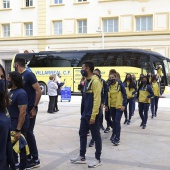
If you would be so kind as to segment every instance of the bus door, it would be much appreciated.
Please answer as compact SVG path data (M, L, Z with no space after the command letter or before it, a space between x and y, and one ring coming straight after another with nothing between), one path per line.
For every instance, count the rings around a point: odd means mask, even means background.
M81 72L81 68L73 68L73 92L81 92L78 90L78 86L80 83L82 77L81 74L80 70Z
M158 69L162 70L159 72L159 75L161 73L160 77L161 75L161 79L159 79L159 82L161 90L161 93L162 95L165 89L166 84L167 86L167 81L165 72L166 70L165 71L165 66L163 62L161 61L155 61L153 65L154 69L154 74L156 74L157 76L158 72Z

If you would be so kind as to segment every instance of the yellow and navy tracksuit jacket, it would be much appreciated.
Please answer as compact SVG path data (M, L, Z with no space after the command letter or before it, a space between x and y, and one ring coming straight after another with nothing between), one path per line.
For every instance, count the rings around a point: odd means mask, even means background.
M122 83L116 82L115 84L111 84L108 89L108 95L106 105L107 106L110 108L111 107L116 107L114 108L119 109L123 106L126 106L127 102L127 97L125 89Z
M84 87L82 100L81 111L82 117L89 117L95 121L96 115L98 115L100 106L101 104L101 98L102 84L98 77L94 75L90 80L86 80L85 86Z
M136 85L137 84L133 83L134 84L132 89L131 87L129 90L129 82L123 82L124 87L125 87L127 98L127 99L134 98L134 96L137 91Z
M152 82L151 86L152 84L152 88L154 95L155 96L160 97L160 87L158 83L159 82Z
M150 103L150 98L154 96L153 91L150 85L145 85L140 87L139 87L137 96L139 101L139 102L144 103Z

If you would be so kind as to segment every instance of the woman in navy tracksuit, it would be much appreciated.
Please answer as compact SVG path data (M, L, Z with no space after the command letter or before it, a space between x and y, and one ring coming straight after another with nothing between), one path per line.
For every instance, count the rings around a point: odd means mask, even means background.
M125 79L123 83L124 88L125 87L127 98L127 104L124 111L125 119L124 124L128 123L126 124L130 125L131 119L133 112L133 108L134 96L137 90L136 85L133 81L131 75L132 74L127 74ZM128 119L127 110L127 106L129 103L129 117Z
M151 118L158 116L157 115L158 103L160 95L160 86L157 81L158 79L157 75L153 75L151 81L151 85L154 95L151 100L151 110L152 114Z
M126 93L124 86L123 87L122 83L118 82L116 78L117 78L115 73L111 74L109 76L110 85L108 89L108 96L106 102L106 109L107 111L109 107L110 109L110 113L112 118L113 124L113 132L111 138L112 143L117 146L117 144L118 146L120 141L121 123L121 118L126 105L127 100Z
M142 122L141 121L140 127L141 125L144 130L146 127L148 117L148 113L151 97L155 96L154 95L151 87L149 84L149 78L148 80L147 76L145 76L142 78L141 85L139 87L138 91L137 96L139 103L139 114L141 118Z

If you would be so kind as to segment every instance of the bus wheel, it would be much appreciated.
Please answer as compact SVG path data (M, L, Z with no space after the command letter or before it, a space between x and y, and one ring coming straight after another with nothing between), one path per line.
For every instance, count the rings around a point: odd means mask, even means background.
M39 82L39 85L41 89L42 93L42 95L46 95L47 93L47 87L45 83L41 82Z

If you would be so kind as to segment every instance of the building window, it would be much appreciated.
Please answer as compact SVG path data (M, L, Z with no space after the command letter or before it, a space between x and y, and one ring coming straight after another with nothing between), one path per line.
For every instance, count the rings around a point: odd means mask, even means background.
M9 37L10 35L10 24L5 24L7 25L3 25L3 36L5 37Z
M33 36L33 23L26 23L25 26L25 35L28 36Z
M148 31L152 30L153 21L153 17L151 16L144 16L140 17L136 17L136 31Z
M33 0L26 0L26 7L34 6L33 5Z
M3 0L3 8L10 8L10 0Z
M63 0L54 0L54 4L62 4L63 2Z
M78 23L78 33L87 33L87 20L79 20Z
M54 34L57 35L61 35L62 33L62 21L55 21L54 24Z
M118 18L111 18L109 19L103 19L103 28L104 32L108 33L107 32L109 33L110 32L118 32Z
M78 0L78 2L83 2L88 0Z

